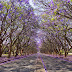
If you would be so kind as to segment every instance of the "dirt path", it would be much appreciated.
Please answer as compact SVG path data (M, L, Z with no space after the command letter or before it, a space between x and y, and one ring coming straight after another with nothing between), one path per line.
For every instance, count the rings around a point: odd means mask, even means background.
M1 65L0 66L0 72L72 72L72 63L70 63L65 61L59 60L61 59L49 57L41 54L41 59L37 61L39 62L36 61L37 57L37 54L26 58L25 58L18 60L8 63ZM46 71L45 69L46 67Z

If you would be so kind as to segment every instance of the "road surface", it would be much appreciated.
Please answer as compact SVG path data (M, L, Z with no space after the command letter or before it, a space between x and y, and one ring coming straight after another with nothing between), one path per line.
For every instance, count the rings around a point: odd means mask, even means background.
M72 72L72 63L67 62L59 59L58 58L54 58L46 56L41 54L40 57L40 59L37 59L37 53L36 55L30 56L26 58L21 59L13 61L12 62L1 65L0 66L0 72Z

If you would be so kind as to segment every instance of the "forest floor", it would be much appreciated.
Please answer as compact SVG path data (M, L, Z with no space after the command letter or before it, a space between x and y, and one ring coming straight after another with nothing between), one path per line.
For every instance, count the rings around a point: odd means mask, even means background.
M0 66L0 72L72 72L72 62L69 62L62 60L55 56L51 57L53 56L45 54L40 54L40 58L38 60L37 58L37 54L34 54L29 56L24 57L26 56L20 56L22 57L18 56L16 58L12 59L13 57L7 60L9 61L5 63L1 63Z

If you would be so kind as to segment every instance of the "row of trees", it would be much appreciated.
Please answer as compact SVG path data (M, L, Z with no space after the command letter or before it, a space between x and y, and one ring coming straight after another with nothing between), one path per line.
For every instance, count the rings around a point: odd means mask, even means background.
M37 4L36 8L37 6L36 10L35 11L34 10L30 5L28 0L23 0L25 1L19 0L9 0L11 1L6 2L8 1L0 1L0 9L1 7L0 12L0 56L1 58L2 54L8 52L8 57L10 57L12 52L16 57L20 52L21 56L24 52L25 55L31 53L35 53L37 52L36 47L37 49L37 44L35 38L41 37L39 38L43 41L42 42L40 45L42 44L41 48L41 52L48 53L52 54L53 53L59 54L60 55L62 50L63 51L65 52L65 57L66 57L68 53L72 48L72 1L60 0L49 0L51 1L47 0L46 1L44 0L39 0L33 1ZM39 16L35 16L34 13L36 11L39 13ZM38 35L37 33L37 29L38 30L40 31ZM42 33L42 38L40 34ZM40 7L37 7L38 5ZM39 28L41 29L38 29Z
M41 5L44 10L40 16L41 16L42 20L41 24L41 28L45 34L43 39L42 40L43 44L42 42L41 51L41 52L45 53L49 53L50 54L55 53L61 55L62 51L66 52L65 53L65 57L66 57L68 53L72 48L72 1L60 0L54 0L56 1L52 0L50 2L48 1L41 0L43 1L38 0L39 3L41 4L43 5Z
M33 8L30 6L28 2L26 4L26 1L12 0L8 1L1 1L0 4L0 9L1 7L0 13L1 17L0 15L0 57L1 57L3 53L7 53L8 51L8 59L11 55L12 52L14 56L17 56L19 53L20 51L21 56L24 52L24 54L28 54L35 53L37 52L36 47L36 42L34 38L36 35L36 30L38 27L38 23L36 17L33 12Z

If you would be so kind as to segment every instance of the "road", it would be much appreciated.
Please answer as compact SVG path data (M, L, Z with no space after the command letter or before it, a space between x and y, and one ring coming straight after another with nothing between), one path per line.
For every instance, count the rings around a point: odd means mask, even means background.
M72 72L72 63L67 62L59 59L58 58L54 58L46 56L41 54L40 57L40 59L37 59L37 55L38 54L34 55L21 59L13 61L12 62L1 65L0 66L0 72Z

